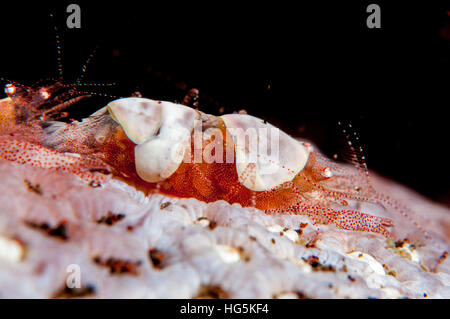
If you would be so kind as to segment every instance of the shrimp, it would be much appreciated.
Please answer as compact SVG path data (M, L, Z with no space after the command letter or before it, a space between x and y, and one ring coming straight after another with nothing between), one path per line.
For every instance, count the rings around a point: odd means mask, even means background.
M307 215L316 224L333 224L342 229L378 233L388 238L392 236L388 229L394 223L389 219L371 215L347 208L349 200L362 201L374 201L374 196L370 197L371 190L354 189L359 176L350 174L315 151L310 144L298 141L269 123L247 114L228 114L220 116L213 116L180 104L134 97L114 100L82 122L65 123L54 121L38 121L41 129L35 130L33 142L2 137L0 144L0 158L47 168L58 169L76 174L91 184L100 185L111 175L129 183L148 193L158 192L177 197L190 197L207 202L221 200L259 209L269 214L279 214L283 213ZM67 154L78 154L77 158L66 159Z

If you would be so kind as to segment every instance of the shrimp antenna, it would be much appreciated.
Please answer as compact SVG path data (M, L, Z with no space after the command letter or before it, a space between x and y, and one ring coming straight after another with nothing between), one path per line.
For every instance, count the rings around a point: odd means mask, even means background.
M366 162L366 158L365 153L361 145L359 136L352 124L348 122L346 126L339 120L338 124L341 128L342 132L345 136L346 140L346 148L342 151L342 155L343 159L351 164L356 168L362 171L366 183L370 191L374 191L371 181L368 168Z
M50 13L50 16L53 21L53 26L55 33L56 44L57 60L57 68L59 80L62 81L63 79L63 74L62 57L61 42L58 29L56 25L55 17L54 17L53 13Z
M85 62L82 67L80 76L76 79L75 83L77 84L81 84L81 82L84 78L87 72L87 69L91 61L94 57L99 47L98 44L92 51Z
M63 84L67 87L78 87L82 86L91 87L110 87L117 86L117 83L114 82L110 83L105 83L87 82L81 82L77 83L73 83Z
M79 94L95 96L102 97L108 97L116 99L120 99L124 98L123 96L119 96L103 93L94 92L86 91L77 91L79 90L75 91Z

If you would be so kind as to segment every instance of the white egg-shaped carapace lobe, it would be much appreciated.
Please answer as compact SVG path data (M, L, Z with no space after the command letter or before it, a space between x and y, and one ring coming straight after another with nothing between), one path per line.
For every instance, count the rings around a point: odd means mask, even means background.
M270 124L258 118L244 114L229 114L221 116L225 124L228 131L232 137L235 145L236 163L236 169L240 182L246 187L254 191L264 191L269 190L293 179L305 166L309 156L309 149L305 147L299 142L281 130Z
M137 144L135 148L135 158L136 170L139 176L144 180L150 182L159 182L171 176L177 169L183 160L185 152L190 145L191 134L194 128L195 122L199 117L199 113L193 109L185 106L169 102L158 101L142 98L126 98L113 101L107 105L112 116L122 127L127 135L133 142Z
M161 126L163 103L147 99L134 97L115 100L109 103L107 107L111 115L122 127L127 135L134 143L139 144L154 136Z

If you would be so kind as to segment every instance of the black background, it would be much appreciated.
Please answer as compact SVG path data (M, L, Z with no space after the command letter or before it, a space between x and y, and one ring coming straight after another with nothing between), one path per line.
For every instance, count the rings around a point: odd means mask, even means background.
M125 97L138 89L145 97L180 101L189 87L199 88L201 94L200 109L216 115L222 106L227 114L244 108L251 114L265 119L293 135L309 138L329 155L340 152L342 138L337 120L350 121L358 130L366 152L369 167L446 204L450 202L448 157L448 118L446 113L449 103L450 7L435 1L413 3L409 1L344 1L317 2L313 5L300 2L238 2L228 1L190 2L123 1L1 2L0 29L2 33L0 77L26 83L57 76L56 48L54 24L58 29L62 43L64 78L69 83L79 75L83 63L95 47L100 46L88 68L86 79L94 82L113 81L118 86L94 91ZM70 110L71 117L78 118L89 115L112 98L94 98L77 105ZM81 29L67 29L65 22L67 5L73 2L81 5ZM381 5L381 29L367 29L366 24L366 6L372 2ZM53 21L49 16L51 11L56 16Z

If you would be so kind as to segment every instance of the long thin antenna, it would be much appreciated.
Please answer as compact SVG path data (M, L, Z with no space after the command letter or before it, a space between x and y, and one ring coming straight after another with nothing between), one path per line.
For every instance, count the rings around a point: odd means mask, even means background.
M121 99L126 97L113 95L110 94L102 93L87 91L77 91L79 90L75 91L79 94L95 96L102 97L107 97L117 99Z
M56 44L57 56L57 68L59 80L62 81L63 79L63 75L62 56L61 43L57 26L56 27L56 23L54 15L51 13L50 12L50 16L52 20L55 33Z
M97 46L96 46L88 57L86 61L82 67L80 76L76 79L75 83L80 84L81 82L84 78L86 74L88 66L95 55L99 47Z
M79 87L83 86L92 87L112 87L117 86L117 83L114 82L110 83L104 83L86 82L78 82L80 83L76 83L70 84L72 83L64 84L65 87Z
M338 125L341 127L342 131L346 138L346 148L340 153L346 161L351 163L354 167L362 171L362 174L369 189L369 191L373 191L373 186L371 182L369 171L366 162L366 158L364 154L365 153L360 143L359 137L352 125L349 122L346 127L339 120Z

